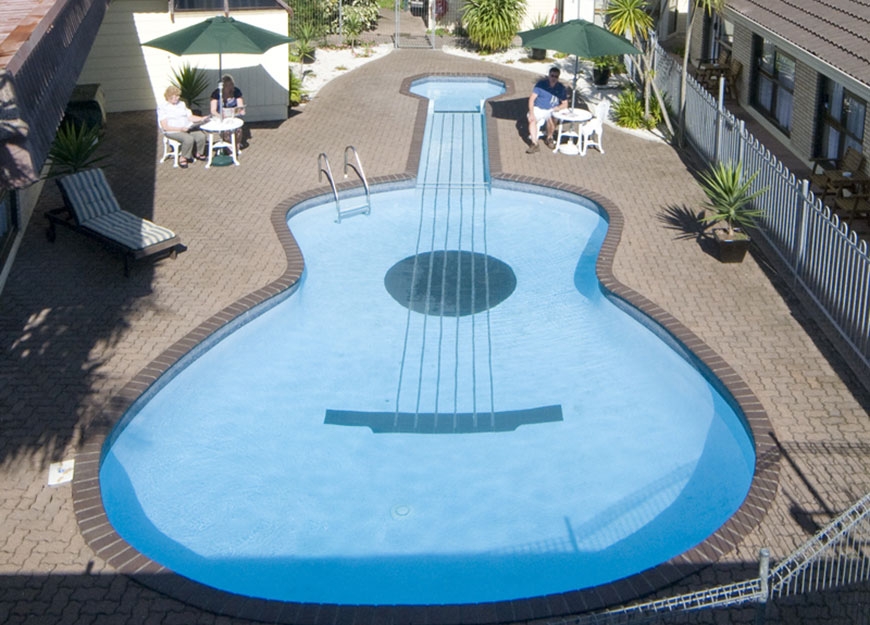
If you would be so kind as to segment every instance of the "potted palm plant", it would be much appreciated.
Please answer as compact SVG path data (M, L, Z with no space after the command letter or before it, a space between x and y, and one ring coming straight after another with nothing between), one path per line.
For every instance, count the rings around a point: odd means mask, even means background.
M529 48L529 57L533 60L545 60L547 50L538 48ZM537 29L545 27L548 25L548 19L546 15L538 14L532 22L532 29Z
M98 156L96 154L100 147L103 139L103 132L99 126L64 122L58 130L49 152L49 158L51 162L48 178L58 177L76 173L84 170L100 166L101 162L108 158L106 155Z
M593 83L598 86L603 86L607 84L610 78L612 66L617 62L616 58L612 56L601 56L591 59L593 66L592 77L593 75Z
M200 114L199 103L199 96L208 88L210 83L206 72L198 67L192 66L188 63L184 63L179 69L173 69L173 73L170 83L181 90L180 97L194 113Z
M752 202L766 191L767 187L754 191L750 190L758 172L744 180L741 163L736 165L717 163L701 174L701 185L708 199L704 207L710 212L700 220L706 225L715 224L724 224L725 228L714 228L712 234L717 243L720 262L742 262L750 243L750 238L746 230L754 225L754 218L761 216L763 212L752 207Z
M316 48L315 41L318 36L318 28L314 22L302 20L295 24L291 29L291 34L295 39L296 54L302 63L312 64L315 60Z

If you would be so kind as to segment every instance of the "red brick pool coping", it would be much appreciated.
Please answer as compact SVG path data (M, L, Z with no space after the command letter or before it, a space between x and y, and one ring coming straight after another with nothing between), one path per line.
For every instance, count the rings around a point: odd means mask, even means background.
M100 495L99 468L103 447L112 430L135 401L175 364L203 341L264 302L295 287L305 267L302 254L286 223L287 215L298 204L324 194L323 188L291 196L272 210L271 221L288 261L284 273L271 283L248 294L205 321L144 368L113 397L87 441L77 453L72 489L75 513L82 536L97 555L118 571L161 593L217 614L273 623L311 625L395 623L452 625L517 622L574 615L631 602L668 586L715 562L734 549L763 519L777 490L780 458L770 421L753 391L721 357L666 310L618 281L613 273L613 261L623 232L624 218L618 207L605 196L579 187L544 179L503 173L494 118L487 116L491 173L493 180L541 186L583 196L597 202L608 215L609 227L597 261L597 277L608 292L651 318L697 358L721 383L745 417L756 445L756 466L749 493L737 512L720 528L696 547L652 569L599 587L519 600L474 604L418 606L363 606L280 602L241 596L211 588L182 576L144 556L122 538L110 524ZM370 185L411 184L416 175L427 115L427 101L421 97L405 172L370 180ZM492 100L503 100L514 93L513 81L475 74L505 83L506 93ZM400 92L411 97L410 86L414 80L438 74L427 74L406 78ZM337 185L340 191L360 186L351 182ZM444 76L469 77L465 74L440 74Z

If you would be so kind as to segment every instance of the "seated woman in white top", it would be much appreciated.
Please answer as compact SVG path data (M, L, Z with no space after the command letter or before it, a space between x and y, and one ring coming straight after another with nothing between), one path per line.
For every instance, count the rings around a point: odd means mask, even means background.
M206 160L206 134L193 126L209 119L209 118L194 115L184 102L180 101L180 89L175 86L169 86L164 93L165 101L159 104L157 111L159 126L166 136L181 143L181 155L179 159L179 166L185 169L194 158L200 160Z

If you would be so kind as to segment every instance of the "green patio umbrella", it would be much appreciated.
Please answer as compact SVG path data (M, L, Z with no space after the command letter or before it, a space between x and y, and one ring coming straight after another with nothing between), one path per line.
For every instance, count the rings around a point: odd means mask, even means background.
M626 39L583 19L575 19L564 22L519 33L524 47L552 50L575 56L573 85L576 98L576 89L579 57L587 58L616 55L634 55L642 53ZM572 98L572 109L575 102Z
M219 61L219 76L222 76L222 53L240 54L263 54L273 47L294 41L294 39L253 25L238 21L231 17L217 16L144 43L142 45L165 50L177 55L217 54Z

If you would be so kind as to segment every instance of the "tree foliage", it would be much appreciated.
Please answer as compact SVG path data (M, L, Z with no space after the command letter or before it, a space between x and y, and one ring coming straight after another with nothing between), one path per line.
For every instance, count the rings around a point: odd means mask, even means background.
M359 32L374 30L377 26L379 15L379 0L292 0L288 3L293 9L293 15L290 19L289 25L291 36L299 29L299 25L306 24L314 28L317 38L330 34L340 34L342 23L350 15L359 27Z
M679 120L680 134L680 143L683 142L684 135L683 130L685 123L685 109L688 69L688 65L690 53L692 37L697 17L702 11L711 16L715 13L720 13L724 10L725 0L693 0L693 4L694 8L688 28L684 48L681 79L680 100Z
M664 121L670 133L673 134L673 130L663 97L653 81L652 50L649 34L653 27L654 21L650 12L651 4L646 0L610 0L606 13L608 30L622 36L628 35L638 49L642 50L640 57L640 65L643 78L644 96L644 114L648 121L652 119L650 103L650 91L654 92Z

